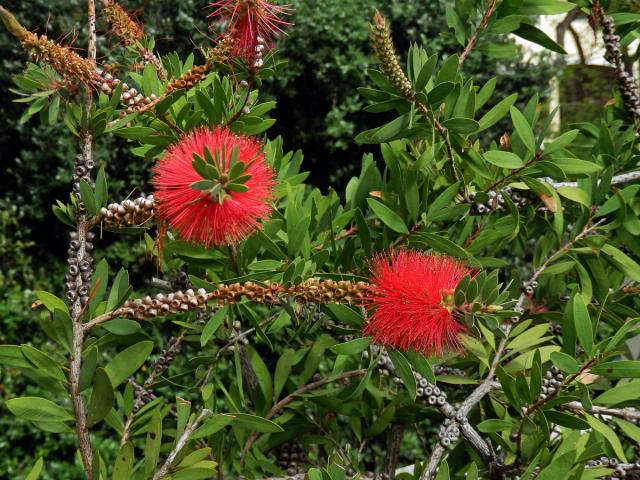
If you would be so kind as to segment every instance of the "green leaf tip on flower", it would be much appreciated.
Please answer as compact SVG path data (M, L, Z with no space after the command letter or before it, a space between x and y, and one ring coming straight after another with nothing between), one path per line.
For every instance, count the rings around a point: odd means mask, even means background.
M193 154L193 160L192 165L194 169L203 179L191 183L191 187L204 193L209 194L214 203L222 204L224 200L230 198L230 192L242 193L250 190L245 184L252 176L245 173L249 165L242 161L238 161L239 151L237 147L233 148L230 156L227 156L225 148L218 151L211 152L206 146L202 156L196 153Z

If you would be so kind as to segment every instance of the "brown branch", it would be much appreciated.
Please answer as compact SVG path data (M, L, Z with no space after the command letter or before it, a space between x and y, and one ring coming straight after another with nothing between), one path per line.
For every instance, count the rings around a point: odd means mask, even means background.
M440 461L446 450L442 445L438 442L434 447L428 462L427 466L421 475L420 480L429 480L434 479L437 473Z
M299 396L332 383L355 377L364 375L367 373L367 369L361 369L345 372L335 377L322 379L308 384L298 389L285 397L274 405L265 416L265 419L270 420L275 417L278 413L295 400ZM241 462L243 462L246 455L253 445L258 436L254 431L248 438L243 448L241 455Z
M396 241L396 245L400 245L406 242L421 229L422 225L422 221L418 221L411 229L411 230L404 234Z
M486 10L483 15L481 20L476 29L472 35L469 39L464 49L459 58L459 64L463 64L473 49L478 39L480 33L485 29L492 14L497 4L497 0L491 0Z
M401 445L403 440L405 427L401 424L394 424L389 433L389 440L384 461L383 472L387 480L392 480L395 476L395 472Z
M73 346L69 370L70 391L72 407L75 419L75 428L81 457L86 478L89 480L93 479L93 459L91 443L87 421L87 415L83 398L79 389L79 384L82 361L82 355L84 340L84 330L82 318L86 303L78 292L81 288L85 288L88 282L83 278L82 274L73 275L72 266L69 266L69 274L74 280L76 294L72 301L71 309ZM90 256L90 251L87 247L87 240L88 226L86 216L82 209L77 218L77 249L75 253L76 267ZM96 59L96 24L94 0L88 0L88 59L94 67ZM76 161L76 169L81 166L88 166L93 164L93 134L89 131L84 131L81 137L81 146L82 152ZM93 107L93 91L89 88L85 89L85 109L89 116Z

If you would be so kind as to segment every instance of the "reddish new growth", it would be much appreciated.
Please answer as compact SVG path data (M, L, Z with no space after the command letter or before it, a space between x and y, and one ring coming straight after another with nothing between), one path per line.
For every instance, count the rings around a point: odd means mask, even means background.
M253 138L234 134L227 128L220 127L212 130L204 128L192 132L170 148L154 169L155 175L153 182L156 189L154 194L159 206L159 214L185 240L204 245L228 245L238 243L253 231L261 227L260 222L269 216L271 209L269 202L273 199L274 174L266 162L261 143ZM212 188L207 191L193 186L204 181L194 165L194 154L200 157L206 157L215 159L207 168L216 170L217 181L211 182ZM229 172L229 166L233 161L236 166L242 163L240 184L229 183L234 174Z
M227 23L226 32L233 42L233 55L241 58L247 63L257 67L261 66L261 56L264 49L269 50L273 48L275 37L284 32L283 27L291 25L280 17L292 14L293 7L289 5L277 5L267 0L217 0L209 5L213 10L208 18L218 18Z
M428 255L417 251L401 250L386 256L380 256L374 259L371 265L371 290L365 306L370 313L370 319L364 330L364 334L371 336L376 343L396 349L405 350L413 349L428 355L442 355L445 350L460 350L458 334L466 329L454 318L454 306L453 295L459 281L472 271L457 260L446 256Z

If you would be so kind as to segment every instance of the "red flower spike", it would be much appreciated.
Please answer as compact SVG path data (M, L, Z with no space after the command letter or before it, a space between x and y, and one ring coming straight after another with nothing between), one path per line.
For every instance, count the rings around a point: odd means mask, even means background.
M158 214L174 229L179 233L182 239L203 245L228 245L238 243L253 231L261 228L260 222L269 216L271 209L269 201L273 199L274 173L266 162L261 143L252 138L235 134L225 127L219 127L212 130L205 128L193 131L171 147L154 168L154 196L159 204ZM231 157L237 154L237 161L246 164L244 175L250 176L244 183L243 191L225 191L218 201L210 194L194 188L192 184L204 180L193 166L194 154L204 158L206 149L216 158L218 171L227 175Z
M275 37L284 32L283 27L291 25L280 17L292 14L293 9L292 5L280 5L274 4L267 0L217 0L209 5L213 10L208 17L213 18L218 17L228 24L226 32L230 35L233 41L233 55L241 58L246 62L255 66L261 66L262 49L272 50Z
M364 329L364 334L372 337L374 342L396 349L405 350L414 350L429 355L442 355L445 350L461 350L458 335L466 329L457 321L453 312L454 308L453 295L458 284L465 275L472 274L472 270L453 258L439 255L428 255L418 251L401 250L386 256L380 256L371 261L371 292L365 305L370 314L370 319Z

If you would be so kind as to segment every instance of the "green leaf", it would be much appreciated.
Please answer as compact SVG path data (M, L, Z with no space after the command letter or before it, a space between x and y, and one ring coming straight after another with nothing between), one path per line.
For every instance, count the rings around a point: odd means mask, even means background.
M363 316L349 306L340 304L326 304L325 309L329 311L330 315L339 321L353 327L361 327L364 322Z
M28 361L23 354L20 346L14 345L0 345L0 365L7 367L20 368L33 368L32 363Z
M502 431L509 430L514 426L514 422L509 420L493 419L488 419L478 424L477 427L478 431L485 433L489 433L498 432Z
M424 64L421 69L418 75L417 79L415 83L415 90L420 93L427 85L428 82L432 76L436 65L438 56L433 54Z
M142 366L149 356L153 349L153 341L142 341L127 348L115 356L107 365L105 369L113 387L115 388L132 375Z
M550 464L541 470L539 474L536 478L536 480L557 480L567 478L568 475L574 463L576 454L575 449L564 453L558 457L554 458Z
M44 463L42 457L40 457L29 472L25 479L26 480L38 480L42 471Z
M48 399L37 397L20 397L7 400L6 403L7 408L17 417L26 420L36 422L40 421L45 422L60 422L73 420L73 416L63 408Z
M428 102L431 107L437 107L449 94L453 89L455 85L453 82L446 82L439 84L428 92L427 96Z
M574 187L563 186L556 189L559 194L568 199L581 204L588 208L591 204L588 193L581 189L582 188Z
M89 309L89 316L92 317L100 303L103 299L108 286L108 275L109 273L107 260L103 258L96 266L91 282Z
M546 324L537 325L526 330L517 336L507 344L507 347L510 352L517 352L525 349L537 344L541 338L547 334L549 330Z
M484 153L484 158L490 163L503 168L516 169L525 165L520 158L515 154L511 152L502 151L496 150L492 150Z
M544 154L550 154L557 150L565 147L573 142L580 132L579 130L575 129L564 133L551 142L544 145Z
M360 353L365 350L369 346L371 342L370 338L365 337L363 338L358 338L333 346L330 350L334 353L340 355L354 355Z
M115 310L118 307L124 302L130 293L129 280L129 275L127 271L122 268L115 277L111 290L108 297L105 309L108 312Z
M439 71L434 83L438 85L444 82L451 82L455 81L459 68L459 56L455 54L448 57L444 62L440 70Z
M290 375L292 368L296 361L296 354L295 350L289 348L281 355L277 362L274 374L274 401L278 399Z
M441 123L446 129L451 130L458 133L465 134L470 134L476 132L479 128L480 124L476 121L468 118L451 118Z
M416 399L416 393L417 387L414 374L410 364L403 354L397 350L387 349L387 352L399 377L403 380L404 385L412 399Z
M234 414L215 414L207 418L200 427L197 428L191 438L194 440L210 436L221 430L234 421Z
M573 302L573 316L574 324L577 336L580 343L585 350L586 354L590 355L593 349L593 331L591 319L587 308L584 302L582 295L574 295Z
M408 229L402 218L388 207L375 199L369 198L367 202L369 206L380 220L393 231L403 234L408 233Z
M47 375L57 380L64 382L66 381L66 377L59 364L53 358L30 345L21 345L21 349L23 356L32 363L39 372Z
M294 257L299 253L303 246L306 238L308 238L308 232L311 220L310 215L303 211L298 205L290 203L286 210L286 224L288 240L288 249L290 256Z
M95 197L93 190L85 178L80 179L80 185L79 187L82 200L90 216L96 215L98 209Z
M575 8L575 4L562 0L524 0L517 12L519 15L555 15L569 12Z
M79 385L78 387L81 392L87 389L92 384L98 360L98 349L94 344L83 353L83 359L80 374Z
M442 192L438 196L431 204L427 212L427 219L431 219L434 215L450 205L450 204L458 193L460 189L460 182L456 182L448 187Z
M375 129L369 130L361 133L356 136L355 141L362 144L376 144L389 142L397 139L404 138L409 132L409 126L413 117L412 111L398 117L384 125Z
M134 460L134 449L131 442L126 442L120 449L115 462L113 473L112 480L131 480L131 472Z
M520 355L513 360L505 367L505 371L510 372L524 370L531 368L536 349L534 349ZM551 345L538 348L540 354L541 364L549 360L552 353L560 350L560 347L555 345Z
M93 388L90 401L87 410L87 423L90 428L105 418L114 405L115 399L114 391L109 378L104 368L98 368L95 373L93 383Z
M512 94L502 100L488 111L479 121L479 127L478 131L482 131L488 129L502 119L510 109L517 99L517 94Z
M470 254L463 248L444 237L433 233L423 232L415 235L413 240L422 242L422 241L435 250L442 253L465 260L471 267L480 267L480 263Z
M450 480L450 472L448 464L446 460L442 460L437 470L437 474L436 475L435 480Z
M208 447L204 447L193 452L185 456L185 458L178 464L178 468L184 468L192 466L197 464L211 455L212 449Z
M608 378L640 378L640 361L626 360L620 360L616 361L606 362L597 365L592 369L592 373L604 376Z
M578 372L580 368L580 366L576 360L573 357L561 352L554 352L550 354L550 358L554 365L564 372L570 374ZM578 294L576 297L582 298Z
M101 167L98 172L96 178L95 199L97 206L97 210L107 205L108 199L108 195L107 182L104 167Z
M118 318L102 324L103 328L114 335L125 336L134 334L141 330L141 326L137 321L126 319Z
M217 185L218 184L211 180L209 180L204 179L191 183L190 187L197 190L203 191L207 191L212 190L215 185Z
M640 380L626 383L619 382L616 386L605 391L593 400L593 403L601 405L615 405L626 402L640 399Z
M609 256L613 264L617 266L617 268L634 281L640 282L640 266L632 259L620 250L609 244L604 244L601 249L605 254Z
M604 351L606 353L611 351L617 347L624 339L630 332L633 329L638 326L638 319L626 321L622 327L616 330L615 334L609 341Z
M616 432L607 425L589 414L585 413L585 418L593 430L601 434L611 446L619 460L626 462L626 457L621 443Z
M154 471L158 463L161 445L162 445L162 418L160 410L156 409L147 428L147 434L144 452L144 471L147 477Z
M228 309L227 304L225 306L219 309L207 322L205 326L202 331L200 339L201 347L203 347L207 344L214 334L218 329L227 313Z
M553 410L546 410L544 414L547 420L558 425L573 429L586 430L590 428L588 423L578 416Z
M68 308L65 302L51 293L44 291L35 291L34 293L40 301L49 311L53 313L55 309L68 313Z
M529 123L522 113L515 107L511 105L510 109L510 113L513 124L518 135L529 152L535 153L537 149L535 137L532 129Z
M512 32L514 34L524 39L537 44L547 49L560 54L566 55L567 52L557 43L541 30L530 24L522 22L518 29Z
M233 426L236 426L247 429L254 432L269 433L277 433L285 431L280 426L273 422L264 418L243 413L231 413L230 415L234 416Z
M569 157L564 157L560 158L553 158L552 162L563 170L566 175L586 175L600 171L602 167L594 163Z

